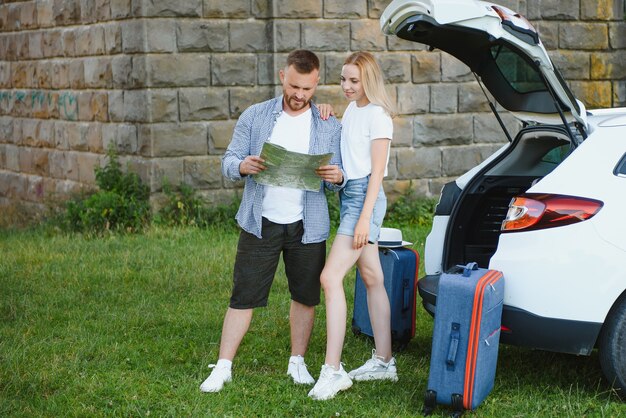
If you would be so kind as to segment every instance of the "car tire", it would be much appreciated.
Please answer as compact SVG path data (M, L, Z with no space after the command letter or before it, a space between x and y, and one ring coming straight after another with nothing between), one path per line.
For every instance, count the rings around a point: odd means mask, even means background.
M611 310L605 322L600 336L599 345L599 356L601 367L605 376L616 392L622 399L626 399L626 295L622 295L618 301Z

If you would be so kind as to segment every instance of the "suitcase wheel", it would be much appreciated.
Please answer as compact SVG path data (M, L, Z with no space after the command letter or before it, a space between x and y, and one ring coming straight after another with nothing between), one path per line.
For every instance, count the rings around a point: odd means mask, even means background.
M450 416L456 418L461 417L461 415L462 415L464 411L463 404L463 396L460 394L452 394L451 397L451 403L453 411Z
M436 406L436 396L437 392L432 390L427 390L425 393L424 405L423 410L422 412L424 416L428 416L431 415L434 410Z

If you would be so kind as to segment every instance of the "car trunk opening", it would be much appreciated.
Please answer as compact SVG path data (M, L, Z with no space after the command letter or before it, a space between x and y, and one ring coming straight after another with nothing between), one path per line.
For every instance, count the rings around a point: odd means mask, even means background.
M481 170L465 187L454 204L446 234L443 261L443 272L457 265L475 261L482 267L488 268L490 258L495 253L500 233L500 226L505 217L512 198L525 192L534 184L553 170L564 160L572 149L571 142L565 129L558 127L531 127L519 132L509 149Z

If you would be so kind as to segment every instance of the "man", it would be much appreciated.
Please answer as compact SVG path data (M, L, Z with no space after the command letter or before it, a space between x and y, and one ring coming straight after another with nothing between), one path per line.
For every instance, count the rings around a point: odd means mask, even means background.
M314 322L314 308L320 301L320 274L325 263L326 247L330 224L324 186L336 191L343 186L345 177L341 168L340 147L340 124L335 118L323 122L317 108L310 102L319 81L319 60L314 53L304 50L296 50L289 54L285 68L279 72L283 92L282 96L252 106L244 111L237 122L231 142L222 160L222 175L233 180L245 178L243 197L236 218L241 229L234 269L234 283L229 307L224 318L218 361L210 375L200 386L202 392L219 392L231 378L231 365L237 350L250 325L254 308L266 306L269 293L281 252L291 295L290 319L291 353L287 372L297 384L313 384L314 380L308 372L304 360ZM254 175L266 169L259 155L266 140L296 152L313 154L334 153L330 163L315 170L321 179L319 191L314 192L282 187L266 186L256 183Z

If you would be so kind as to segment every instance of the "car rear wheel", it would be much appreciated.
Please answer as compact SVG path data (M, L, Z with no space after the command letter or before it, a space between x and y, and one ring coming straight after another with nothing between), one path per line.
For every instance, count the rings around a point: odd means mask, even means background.
M626 295L622 295L618 301L611 310L603 327L599 343L599 356L602 369L607 379L622 399L626 399Z

